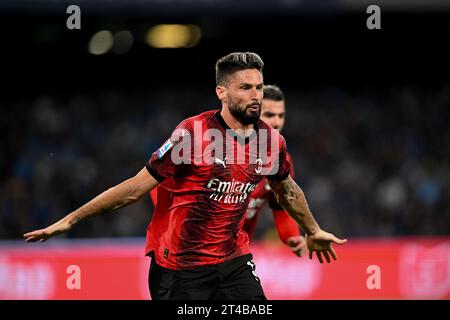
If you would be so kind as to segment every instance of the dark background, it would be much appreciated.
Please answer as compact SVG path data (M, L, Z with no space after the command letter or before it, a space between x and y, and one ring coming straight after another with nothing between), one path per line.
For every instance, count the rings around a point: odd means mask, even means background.
M90 5L81 3L81 30L67 30L65 4L47 1L33 7L26 1L20 6L7 1L0 6L2 88L0 98L0 238L17 239L25 232L48 225L110 187L138 172L151 154L168 136L173 128L184 118L206 110L221 107L214 93L214 65L217 59L233 51L254 51L261 55L265 63L264 74L265 84L277 84L285 91L288 115L284 132L289 150L295 159L296 179L306 193L312 210L321 225L340 236L352 237L450 234L450 132L449 128L450 92L450 12L444 4L427 7L381 7L381 30L367 30L365 6L342 7L341 2L329 1L321 5L311 1L288 8L275 1L230 3L223 1L215 6L199 1L189 1L163 5L152 0L148 7L138 1L125 3L98 1ZM151 202L147 199L120 212L85 222L70 232L69 237L143 236L151 214ZM150 27L161 23L195 24L202 29L202 38L196 47L177 49L153 49L144 42L145 34ZM133 47L125 54L91 55L86 48L90 37L100 30L120 31L129 30L134 36ZM261 222L257 236L261 237L272 225L268 214Z

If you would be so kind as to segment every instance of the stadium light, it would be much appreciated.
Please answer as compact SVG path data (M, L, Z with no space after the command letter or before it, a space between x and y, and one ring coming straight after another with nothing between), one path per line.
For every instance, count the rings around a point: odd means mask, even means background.
M130 50L132 46L134 41L133 36L131 32L127 30L124 30L119 32L114 35L114 42L111 50L115 53L118 54L124 54Z
M113 44L113 37L110 31L104 30L103 30L94 34L91 38L88 45L88 50L91 54L98 55L104 54L110 50L112 48Z
M154 26L147 32L145 40L148 45L155 48L179 48L184 47L189 48L195 46L199 41L201 37L201 31L199 27L194 25L168 24L162 24Z

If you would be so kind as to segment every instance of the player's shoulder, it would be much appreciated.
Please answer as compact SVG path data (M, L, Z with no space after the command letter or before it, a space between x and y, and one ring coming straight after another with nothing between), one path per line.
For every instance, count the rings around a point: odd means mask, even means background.
M260 119L257 124L258 126L258 130L266 130L267 134L267 136L271 139L279 139L284 142L285 142L285 138L283 136L279 131L279 130L274 129L262 120Z
M209 110L196 115L190 117L185 119L185 121L192 121L199 120L203 121L208 119L214 115L214 114L220 110L217 109L212 109L214 110Z
M179 126L181 126L187 128L192 128L195 122L204 122L213 117L216 112L218 112L217 108L212 110L209 110L193 116L187 118L182 121Z
M291 154L287 151L286 154L287 159L290 161L294 160L293 159Z

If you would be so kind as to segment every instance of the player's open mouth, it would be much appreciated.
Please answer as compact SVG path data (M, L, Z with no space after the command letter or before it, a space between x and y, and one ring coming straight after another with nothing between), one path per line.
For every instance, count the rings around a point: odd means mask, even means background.
M257 105L253 105L246 108L250 109L252 111L258 111L259 110L259 106Z

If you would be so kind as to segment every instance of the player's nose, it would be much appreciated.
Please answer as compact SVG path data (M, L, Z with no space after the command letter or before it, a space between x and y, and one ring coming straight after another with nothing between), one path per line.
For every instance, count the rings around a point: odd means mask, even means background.
M278 117L274 117L273 123L273 127L276 129L279 129L281 126L281 119Z
M257 100L258 102L261 101L263 94L261 91L254 87L254 89L253 87L250 94L250 98L253 100Z

